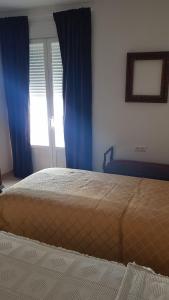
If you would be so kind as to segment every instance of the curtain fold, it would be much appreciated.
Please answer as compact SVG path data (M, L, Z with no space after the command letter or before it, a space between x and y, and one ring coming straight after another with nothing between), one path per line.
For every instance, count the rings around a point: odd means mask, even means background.
M64 110L64 127L65 147L67 167L71 168L88 170L92 170L92 75L91 52L91 12L90 8L82 8L80 9L76 9L54 13L54 19L56 24L60 46L63 66L63 88Z
M8 18L0 18L0 47L3 71L5 94L8 112L9 125L13 158L13 167L14 175L19 178L23 178L29 175L33 172L30 141L29 110L29 34L28 17L12 17Z

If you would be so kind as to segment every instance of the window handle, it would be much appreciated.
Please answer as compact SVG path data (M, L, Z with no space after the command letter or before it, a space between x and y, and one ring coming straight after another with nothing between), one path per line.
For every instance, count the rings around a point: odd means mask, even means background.
M53 115L50 119L50 127L54 129L55 127L55 120Z

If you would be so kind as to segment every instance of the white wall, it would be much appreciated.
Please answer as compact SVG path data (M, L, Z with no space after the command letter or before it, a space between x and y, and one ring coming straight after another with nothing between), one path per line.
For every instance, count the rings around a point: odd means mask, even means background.
M169 163L169 103L165 104L157 104L125 103L125 83L126 61L126 53L132 51L165 51L169 50L169 0L96 0L91 3L93 18L93 124L93 139L94 169L101 170L104 152L111 144L115 145L115 158L133 159ZM51 12L71 7L58 6L45 9L11 13L11 15L28 14L30 22L30 32L31 38L52 37L56 36L56 30ZM135 146L147 146L147 153L139 153L135 152Z
M115 145L115 158L132 159L169 163L169 103L165 104L157 104L125 103L125 83L126 61L126 53L131 51L156 51L169 50L169 1L165 0L108 0L104 1L100 0L96 0L94 6L94 49L93 53L94 63L94 106L93 110L94 118L93 122L94 130L94 165L95 169L100 170L104 151L111 145ZM135 146L147 146L147 153L135 153Z
M3 80L2 76L1 71L0 71L0 166L2 174L8 173L12 168L12 163L11 150L9 134L8 120L7 111L4 94L3 84ZM0 64L0 70L1 70L1 62Z

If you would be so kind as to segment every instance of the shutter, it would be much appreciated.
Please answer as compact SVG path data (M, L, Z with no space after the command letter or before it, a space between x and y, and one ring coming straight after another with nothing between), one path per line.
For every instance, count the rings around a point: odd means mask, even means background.
M59 43L53 43L55 42L51 43L52 53L52 65L53 83L53 90L54 94L58 94L61 98L62 97L63 79L63 70L61 56L60 50Z
M45 95L46 97L46 89L45 70L44 51L44 47L43 43L34 43L30 45L30 93L31 95L40 96Z

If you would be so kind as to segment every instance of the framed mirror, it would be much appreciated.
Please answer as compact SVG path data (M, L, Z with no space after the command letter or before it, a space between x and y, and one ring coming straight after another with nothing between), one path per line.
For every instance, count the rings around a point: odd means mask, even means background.
M126 84L126 95L125 102L135 102L166 103L168 99L168 90L169 68L169 52L144 52L142 53L128 53L127 56Z

